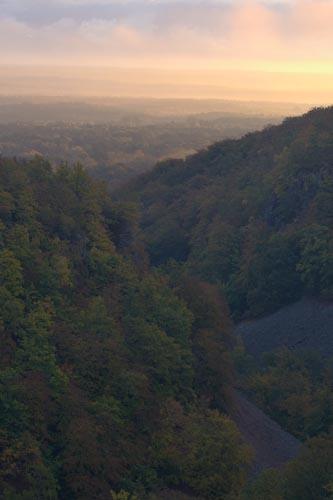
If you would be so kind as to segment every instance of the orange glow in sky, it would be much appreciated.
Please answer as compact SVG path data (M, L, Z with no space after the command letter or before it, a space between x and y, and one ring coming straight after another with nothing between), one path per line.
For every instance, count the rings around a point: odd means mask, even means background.
M13 92L29 91L42 92L42 77L45 84L44 92L56 92L55 84L48 79L57 76L60 93L72 92L86 94L165 96L221 97L225 98L291 100L315 103L327 103L333 101L333 2L328 0L135 0L51 0L47 5L41 0L2 0L0 19L0 93ZM34 68L34 73L29 75L29 68Z

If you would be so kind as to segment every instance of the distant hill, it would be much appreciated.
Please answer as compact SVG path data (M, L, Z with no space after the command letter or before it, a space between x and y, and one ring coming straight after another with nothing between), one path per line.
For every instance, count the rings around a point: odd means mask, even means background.
M0 104L0 156L8 157L31 158L37 155L45 157L55 166L63 162L71 164L79 162L95 177L105 180L111 191L134 177L153 168L156 163L166 158L184 158L217 140L240 137L250 131L261 129L269 123L278 123L281 118L270 116L259 116L225 113L209 113L186 115L149 115L125 108L102 106L95 108L83 103L57 103L49 104L50 109L44 104L15 103Z
M238 140L228 140L218 143L184 160L172 160L161 163L151 172L142 176L128 187L127 199L138 200L142 207L142 224L152 263L198 275L203 279L218 284L225 294L236 319L256 317L272 312L307 295L329 299L333 298L333 107L316 109L300 117L286 119L281 125L269 127L260 132L249 134Z

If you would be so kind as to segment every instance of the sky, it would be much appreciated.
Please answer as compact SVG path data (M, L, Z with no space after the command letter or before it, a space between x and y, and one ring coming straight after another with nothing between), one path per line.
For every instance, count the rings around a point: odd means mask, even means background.
M209 92L206 87L212 87L213 97L235 87L244 89L244 97L258 94L262 90L266 92L268 98L312 100L319 99L330 101L333 88L333 0L46 0L0 0L0 69L12 65L51 68L64 67L71 68L92 67L137 69L136 78L145 80L147 73L139 72L141 68L154 70L153 84L168 85L168 81L179 77L179 84L188 88L195 76L194 85L201 86L206 97Z

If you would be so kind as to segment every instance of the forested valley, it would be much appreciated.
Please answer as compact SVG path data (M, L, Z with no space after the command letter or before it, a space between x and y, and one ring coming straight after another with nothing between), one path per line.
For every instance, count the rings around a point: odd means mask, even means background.
M116 189L132 178L151 169L157 162L167 158L183 158L216 141L226 138L238 138L248 132L264 128L268 124L279 123L282 118L282 111L258 106L258 111L243 110L234 104L226 102L204 103L189 100L177 101L124 100L73 102L14 100L0 99L0 154L4 157L15 157L29 159L40 156L48 159L54 167L63 162L69 164L80 163L96 178L104 180L110 190Z
M333 297L332 234L333 219L332 206L333 108L314 110L301 117L286 119L281 126L269 127L260 132L249 134L238 140L228 140L215 144L185 160L171 160L161 163L152 171L140 177L118 195L123 198L138 202L142 211L142 226L152 264L195 274L219 287L225 294L234 318L239 319L255 317L269 313L308 294L328 299Z
M99 160L106 168L102 176L76 162L81 158L67 157L61 129L56 143L54 139L55 125L43 126L43 153L53 161L32 155L16 158L10 149L18 136L25 152L36 129L20 125L2 128L1 141L8 148L0 162L0 497L6 500L315 500L333 498L333 361L317 352L283 348L256 357L248 352L241 336L235 336L234 325L249 321L253 323L303 299L331 306L333 297L333 108L318 109L237 139L225 139L184 159L167 159L134 179L118 177L111 183L104 157ZM255 472L256 446L250 446L235 418L235 391L240 392L299 442L299 451L286 463L272 470L263 464ZM84 145L106 134L107 126L70 128Z
M141 209L141 226L152 265L167 275L177 277L191 275L216 287L225 298L235 323L251 321L252 345L256 343L256 318L262 318L306 298L319 306L323 303L332 318L333 278L333 108L314 110L301 117L286 119L282 125L270 127L261 132L247 135L241 139L220 142L184 160L172 160L160 163L154 170L133 181L125 192L119 193L120 198L136 201ZM332 320L323 327L327 332L323 341L317 334L319 326L309 327L311 350L304 349L301 342L291 347L282 345L274 351L255 356L248 354L241 337L234 338L233 359L237 375L236 385L286 430L305 443L312 439L301 457L280 475L264 476L248 494L250 498L316 499L331 497L333 459L331 435L333 422L332 349ZM266 335L272 335L266 328Z

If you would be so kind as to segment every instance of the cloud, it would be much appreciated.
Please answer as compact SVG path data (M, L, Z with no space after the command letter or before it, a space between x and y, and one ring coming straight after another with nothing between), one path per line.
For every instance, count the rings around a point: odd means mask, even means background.
M42 0L2 0L0 23L0 63L60 63L144 65L216 65L241 67L245 64L258 66L305 64L311 69L323 64L328 68L333 64L333 33L331 28L333 20L333 2L329 0L300 0L275 2L248 0L230 1L214 0L168 1L84 0L53 0L38 13Z

